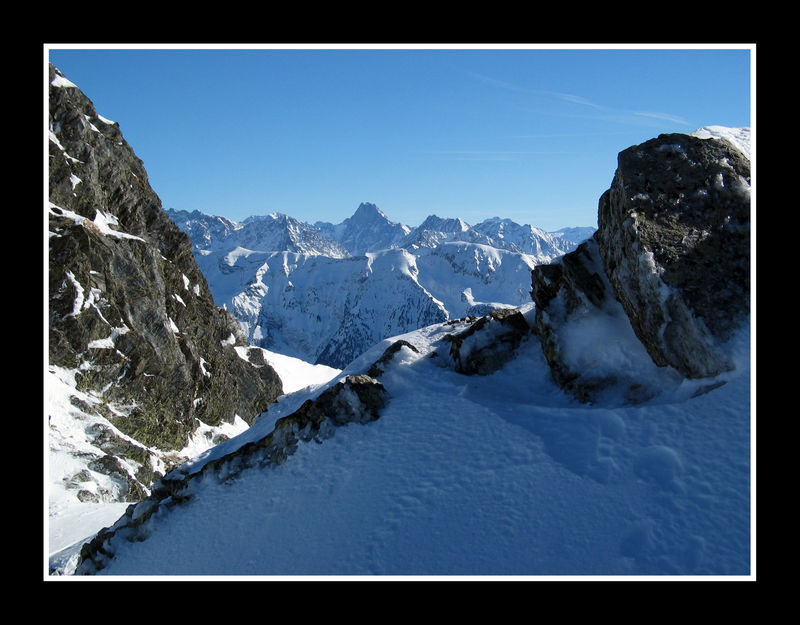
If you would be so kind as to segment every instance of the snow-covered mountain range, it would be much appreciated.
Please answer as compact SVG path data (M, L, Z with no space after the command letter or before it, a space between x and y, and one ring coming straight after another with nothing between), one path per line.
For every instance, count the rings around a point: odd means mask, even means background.
M170 217L192 239L194 253L216 302L239 319L251 344L312 362L341 368L379 340L436 322L485 313L494 308L518 306L529 301L530 271L537 264L549 262L569 251L594 232L594 228L572 228L555 234L495 217L471 227L461 219L446 219L432 215L416 228L393 222L374 204L362 203L351 217L338 224L318 222L312 226L280 214L249 218L240 223L195 211L167 210Z

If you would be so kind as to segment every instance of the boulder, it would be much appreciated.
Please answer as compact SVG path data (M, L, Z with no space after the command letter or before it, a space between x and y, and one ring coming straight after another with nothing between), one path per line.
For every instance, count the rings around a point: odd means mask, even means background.
M750 291L750 159L727 140L669 133L621 152L611 187L599 198L598 229L594 236L553 264L536 266L532 273L532 297L537 306L534 327L556 382L584 402L594 401L602 389L624 383L628 401L641 401L652 393L642 390L644 378L655 379L649 370L649 363L685 378L708 378L733 368L724 345L748 318ZM632 364L628 370L615 372L612 367L588 371L585 359L566 357L568 348L575 355L576 347L568 345L566 337L595 340L596 345L581 344L582 351L599 353L606 347L612 349L610 333L623 348L623 362L636 363L640 345L651 361L638 373ZM596 333L575 332L577 324L587 327L591 319ZM596 331L601 327L614 332Z
M401 339L394 342L385 350L381 356L370 368L367 373L371 378L378 378L383 374L386 367L394 358L394 357L401 349L406 348L415 353L419 353L419 350L413 345L407 341Z
M673 367L687 378L702 378L716 375L733 367L721 347L749 314L750 291L750 160L729 142L715 138L701 139L691 135L667 134L621 152L611 188L603 194L599 202L597 239L606 274L636 333L657 365Z

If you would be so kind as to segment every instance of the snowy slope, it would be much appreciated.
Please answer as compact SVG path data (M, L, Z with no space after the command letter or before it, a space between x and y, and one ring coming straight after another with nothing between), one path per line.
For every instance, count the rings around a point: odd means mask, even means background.
M400 248L385 250L360 257L339 258L282 252L268 252L237 248L231 250L198 255L197 260L217 304L231 312L240 322L251 344L311 362L317 362L340 368L381 339L447 319L447 313L440 302L421 286L417 278L418 271L414 256Z
M446 366L446 359L429 357L453 326L437 325L403 335L420 353L403 348L381 378L391 397L379 420L367 425L347 425L321 445L305 443L285 463L274 469L248 469L226 484L206 477L195 486L193 500L151 520L149 537L142 542L116 544L117 556L100 575L412 575L417 576L662 575L747 576L753 572L751 554L750 374L749 329L745 328L729 346L739 368L715 380L687 381L668 387L655 399L637 406L576 404L553 385L535 336L522 343L514 360L492 376L461 376ZM298 393L277 404L246 432L201 456L181 470L191 473L210 460L269 433L276 418L291 412L311 393ZM361 372L385 350L387 339L342 372ZM693 398L699 386L719 381L726 384Z
M538 263L547 263L575 248L581 242L592 235L594 228L579 228L563 229L569 231L572 236L564 236L564 232L556 233L550 233L530 225L521 225L509 219L503 219L496 217L475 225L471 229L487 237L489 245L501 249L524 254L534 259Z
M72 372L52 366L47 375L48 430L47 475L48 554L58 560L57 554L65 550L70 554L90 535L111 524L122 515L130 504L114 501L119 485L109 476L87 469L81 457L102 457L104 452L87 441L86 432L100 428L117 431L111 423L90 411L83 411L73 397L92 405L95 400L92 396L77 390ZM280 376L285 394L312 389L328 382L339 374L340 370L320 365L315 365L284 355L262 350L265 359ZM220 427L202 425L184 450L170 454L152 450L154 454L187 460L198 456L223 440L240 434L250 427L242 420L238 418L234 424L223 423ZM99 502L81 501L75 495L82 490L95 495ZM85 479L81 482L76 482L70 478L84 471ZM163 462L157 469L164 470ZM279 403L285 400L283 396L278 399Z
M535 257L524 253L514 252L486 245L457 241L442 242L434 248L420 247L415 251L419 282L443 304L451 320L468 315L484 315L496 308L515 307L530 302L530 281L531 271L538 261Z
M582 242L592 236L596 229L593 227L566 227L550 233L550 236L559 237L566 243L562 243L562 248L567 248L571 246L577 247Z

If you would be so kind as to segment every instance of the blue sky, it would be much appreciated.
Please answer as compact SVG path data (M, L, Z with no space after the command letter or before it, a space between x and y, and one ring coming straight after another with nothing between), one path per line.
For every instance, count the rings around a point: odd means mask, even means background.
M93 101L99 114L119 123L125 138L141 158L164 208L196 210L240 220L252 215L280 212L311 223L319 220L337 223L350 216L361 202L374 202L393 220L416 226L429 215L460 217L472 225L495 215L550 230L568 226L596 225L598 199L611 183L619 151L665 132L690 132L707 125L751 126L751 48L746 46L657 49L449 49L441 45L420 49L218 49L149 48L109 49L46 46L50 60Z

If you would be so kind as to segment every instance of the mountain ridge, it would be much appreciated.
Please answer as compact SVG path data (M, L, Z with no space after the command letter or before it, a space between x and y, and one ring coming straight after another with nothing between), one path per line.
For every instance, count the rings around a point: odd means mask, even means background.
M303 250L290 245L275 244L268 238L260 240L257 232L245 238L262 251L290 251L335 257L358 256L395 247L411 248L423 245L432 247L444 240L478 243L498 248L535 254L536 246L525 249L517 241L507 242L502 231L507 228L516 236L538 237L542 239L540 246L548 248L544 255L549 258L565 253L590 236L597 229L593 227L572 226L549 232L527 224L520 224L508 218L492 217L472 226L460 218L443 218L431 213L419 226L414 227L391 221L377 205L363 201L351 216L338 223L317 221L312 224L300 221L288 215L274 212L266 215L252 215L238 221L198 210L167 208L166 212L181 229L189 235L198 249L206 250L211 247L210 233L203 236L203 230L214 230L216 242L222 241L253 224L269 221L288 225L300 234L311 233L310 239L324 241L318 248L310 244ZM345 249L332 253L328 249L340 245ZM424 232L436 239L426 241ZM215 230L210 227L215 222L219 224ZM370 232L371 227L379 232Z
M215 301L238 318L251 344L319 364L341 368L380 339L439 321L486 313L495 308L516 306L528 302L529 272L538 263L550 261L578 246L565 235L552 235L531 226L521 226L510 220L488 220L473 227L460 219L429 216L415 229L392 221L373 203L361 203L352 216L337 224L302 224L287 216L250 217L239 223L200 213L168 209L167 214L192 238L194 254L210 285ZM408 280L397 282L396 276L406 276Z

